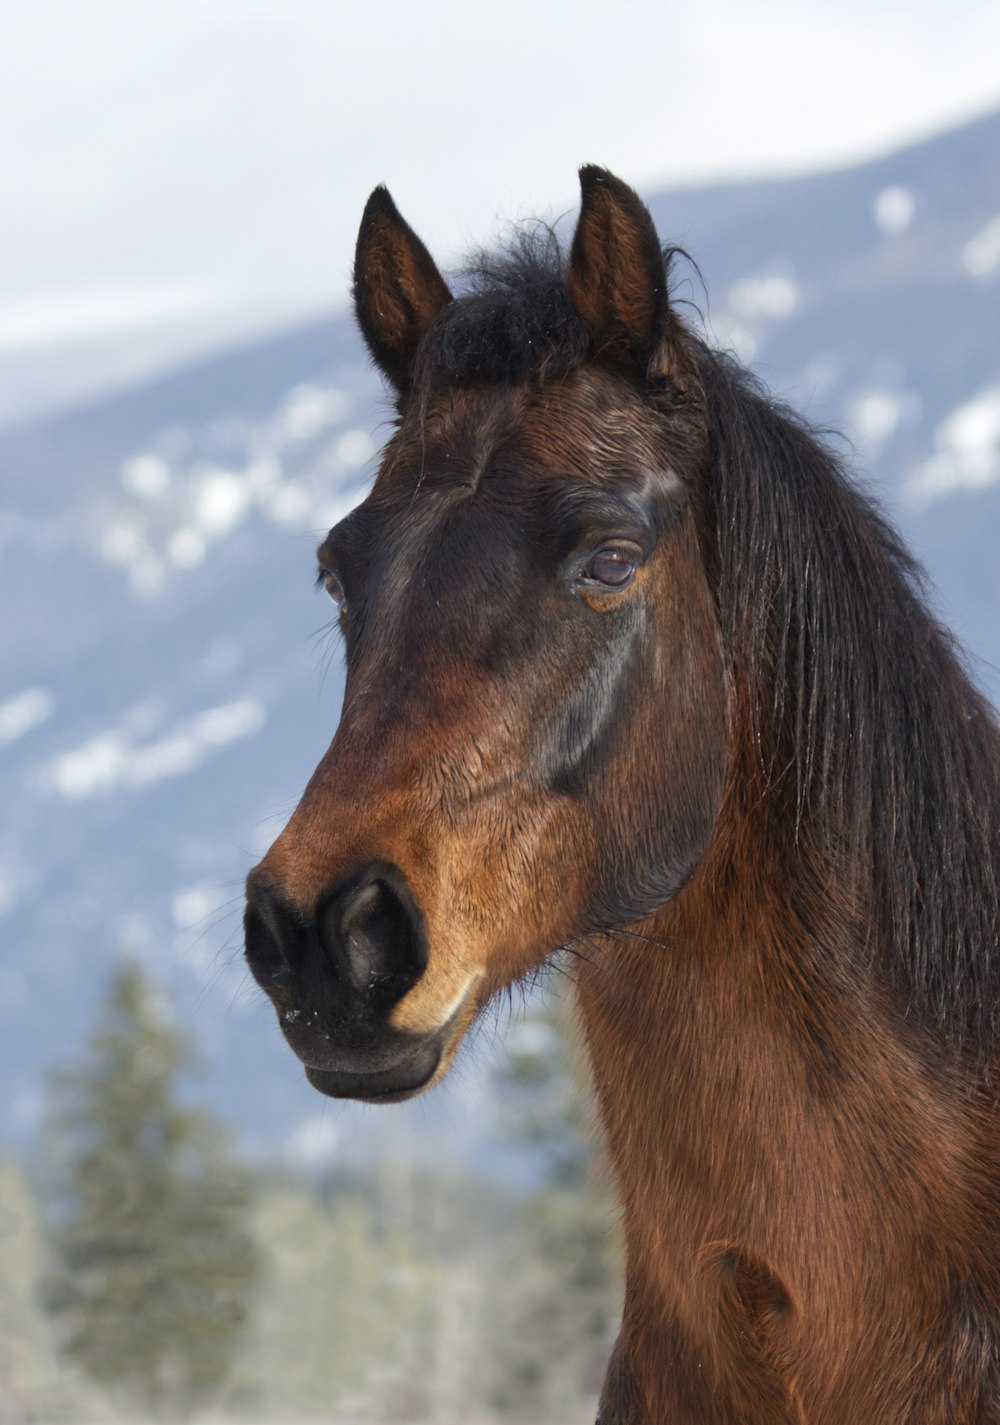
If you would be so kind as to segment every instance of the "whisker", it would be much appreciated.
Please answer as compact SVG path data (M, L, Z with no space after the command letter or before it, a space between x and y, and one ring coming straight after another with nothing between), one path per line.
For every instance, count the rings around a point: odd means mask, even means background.
M670 946L662 941L638 932L617 928L607 929L602 933L614 938L631 939L665 950L669 950Z

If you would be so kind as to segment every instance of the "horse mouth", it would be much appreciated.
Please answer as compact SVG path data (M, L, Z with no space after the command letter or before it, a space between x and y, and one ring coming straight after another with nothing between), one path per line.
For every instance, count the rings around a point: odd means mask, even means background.
M419 1047L412 1057L393 1067L366 1071L322 1069L306 1066L306 1077L311 1086L328 1097L382 1104L398 1103L415 1096L431 1085L441 1063L443 1046L439 1041Z
M451 1015L443 1025L427 1033L415 1034L389 1028L363 1043L341 1044L318 1028L316 1019L293 1010L278 1010L278 1019L284 1038L304 1066L309 1085L329 1097L380 1103L401 1102L429 1088L443 1073L461 1036L459 1020L461 1010Z

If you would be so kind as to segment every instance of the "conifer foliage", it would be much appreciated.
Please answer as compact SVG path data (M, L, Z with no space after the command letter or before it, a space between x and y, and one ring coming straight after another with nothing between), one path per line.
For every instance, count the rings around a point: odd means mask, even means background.
M210 1402L226 1378L257 1272L257 1254L248 1227L250 1181L228 1151L219 1125L181 1099L178 1088L193 1059L186 1040L172 1027L156 989L136 964L126 964L117 972L82 1060L54 1075L52 1125L60 1162L53 1232L55 1263L48 1285L48 1304L60 1324L64 1352L85 1372L130 1405L157 1414L184 1414Z
M488 1392L490 1405L499 1416L536 1420L575 1418L583 1396L597 1395L618 1326L621 1288L621 1268L614 1213L601 1172L596 1170L594 1137L587 1127L592 1115L589 1074L574 1033L568 1000L553 992L528 1004L527 1017L509 1033L509 1062L495 1086L508 1139L531 1155L543 1175L540 1190L525 1199L505 1249L507 1270L492 1304L492 1340Z

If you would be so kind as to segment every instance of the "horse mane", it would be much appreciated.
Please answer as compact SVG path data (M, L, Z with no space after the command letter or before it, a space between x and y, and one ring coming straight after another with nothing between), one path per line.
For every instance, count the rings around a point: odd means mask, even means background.
M750 697L752 735L764 758L770 786L784 782L789 820L821 837L826 854L866 875L872 925L869 949L881 958L908 1013L930 1021L942 1037L966 1045L985 1062L993 1049L1000 1008L1000 738L992 707L971 683L954 640L930 612L922 572L877 507L808 424L765 394L757 380L728 357L702 347L702 372L711 442L709 479L717 541L719 607L729 652Z
M710 571L731 666L746 697L752 742L767 791L784 813L797 845L818 851L844 877L865 878L859 889L870 905L869 953L881 960L907 1014L930 1024L943 1039L973 1051L984 1065L991 1056L1000 1019L1000 737L992 707L970 682L957 646L929 609L921 571L870 497L861 491L818 433L796 414L772 399L751 373L692 334L688 346L698 369L710 446L703 499L710 528ZM476 254L460 276L458 299L445 308L422 340L413 388L426 398L435 387L564 375L587 358L587 335L565 288L566 255L553 229L539 224L518 227L505 250ZM679 250L664 251L668 271Z
M460 386L479 381L509 381L528 374L543 378L563 375L585 360L588 348L587 332L569 297L565 280L566 259L561 241L552 227L540 222L515 227L506 246L496 251L476 250L457 275L458 300L446 306L422 340L413 384L426 393L439 386Z

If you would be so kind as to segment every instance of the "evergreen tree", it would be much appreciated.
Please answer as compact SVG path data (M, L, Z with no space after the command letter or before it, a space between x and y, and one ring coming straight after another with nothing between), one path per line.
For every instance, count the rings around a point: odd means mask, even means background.
M563 977L549 976L525 1001L523 1016L511 1025L504 1045L504 1061L494 1080L503 1131L510 1144L530 1156L545 1188L583 1186L594 1168L596 1142L589 1069L575 1027Z
M567 1001L550 986L547 994L528 1003L525 1019L511 1032L507 1064L496 1083L508 1139L533 1158L542 1181L541 1189L523 1202L517 1225L504 1243L505 1269L491 1303L493 1347L490 1363L489 1397L493 1408L500 1414L554 1420L579 1417L584 1398L597 1393L618 1324L621 1294L621 1268L614 1210L596 1167L588 1072L575 1036Z
M42 1270L43 1245L34 1202L24 1175L14 1163L0 1161L0 1420L24 1418L37 1412L48 1377L49 1346L47 1326L37 1294Z
M395 1404L403 1383L425 1390L412 1367L413 1343L426 1341L431 1332L427 1321L444 1288L432 1264L420 1255L410 1231L389 1232L379 1223L373 1183L365 1196L343 1192L325 1204L304 1184L264 1187L258 1197L257 1222L264 1258L264 1286L231 1381L228 1399L233 1409L299 1415L350 1414L378 1405L380 1417L402 1418Z
M187 1413L208 1400L225 1378L257 1271L257 1256L248 1228L249 1180L227 1150L224 1134L208 1115L183 1105L177 1082L194 1060L186 1040L171 1027L157 992L136 964L126 964L115 976L96 1029L80 1062L54 1075L52 1123L61 1153L53 1232L56 1263L48 1282L47 1302L61 1325L63 1351L96 1381L110 1388L130 1404L157 1413Z

